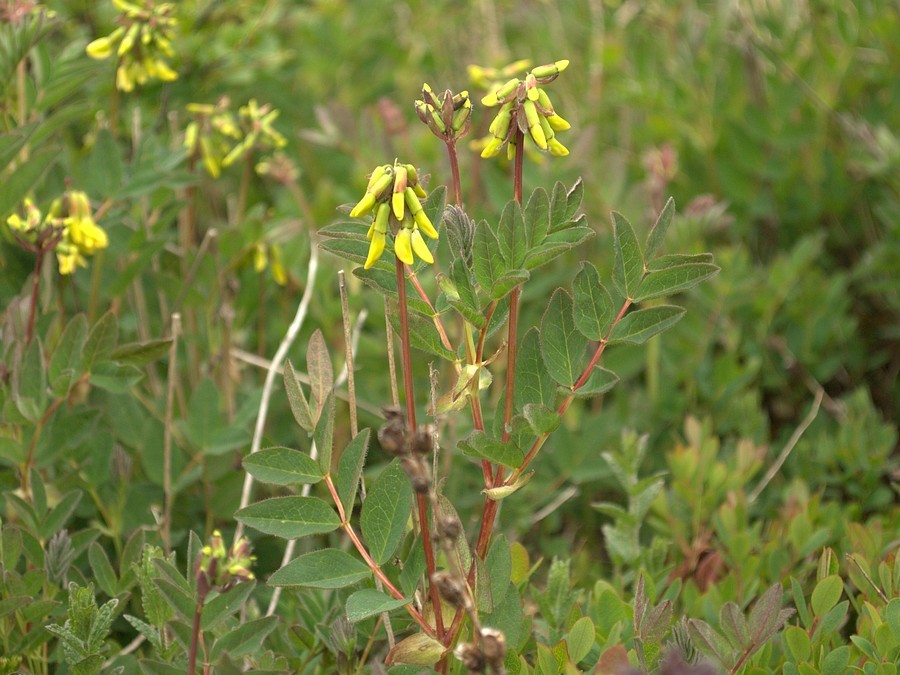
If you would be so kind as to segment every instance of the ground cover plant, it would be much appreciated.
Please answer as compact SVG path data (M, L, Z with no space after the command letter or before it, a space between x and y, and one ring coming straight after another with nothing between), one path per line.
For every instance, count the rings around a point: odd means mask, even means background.
M898 263L897 16L888 3L516 3L453 3L49 2L4 0L0 30L0 306L0 673L128 672L895 673L900 647L897 481Z

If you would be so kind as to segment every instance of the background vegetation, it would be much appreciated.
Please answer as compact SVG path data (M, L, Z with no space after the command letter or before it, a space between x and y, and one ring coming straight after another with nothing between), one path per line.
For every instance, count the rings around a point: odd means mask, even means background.
M117 90L115 59L92 60L84 47L114 30L120 12L112 3L4 1L0 41L0 307L1 502L0 672L66 672L79 648L94 666L178 673L184 648L172 594L153 580L163 571L177 588L204 540L218 527L230 542L267 362L283 337L303 291L316 230L336 218L335 206L358 200L371 167L402 156L431 174L431 188L450 180L443 149L415 117L412 103L426 80L437 90L470 88L466 66L572 60L553 91L570 124L567 159L525 163L525 190L585 180L584 210L597 236L531 277L522 303L534 323L554 287L572 282L579 260L591 260L606 278L612 270L610 208L623 212L643 236L671 193L679 208L666 248L678 252L713 251L720 275L680 298L687 318L645 347L612 350L606 363L623 381L601 401L573 407L544 449L532 483L504 503L499 528L513 545L512 579L525 603L520 635L506 635L539 673L577 667L611 673L624 653L655 668L662 643L688 636L727 670L895 673L900 637L897 425L900 402L900 138L900 16L892 2L831 0L726 2L317 2L186 1L176 4L170 63L178 79ZM211 638L239 634L209 655L222 672L233 672L248 655L258 671L346 672L384 657L383 629L372 620L331 630L343 610L339 591L285 591L274 622L259 624L274 591L250 583L207 629ZM65 277L50 254L41 265L34 341L26 338L35 262L5 220L29 197L44 214L66 190L84 191L109 243ZM348 272L350 308L362 321L355 368L362 426L380 426L379 407L390 402L382 299ZM253 136L240 156L215 178L183 137L192 120L214 138L201 104L225 104L235 114L252 99L279 111L273 134ZM290 357L300 369L310 334L320 329L340 371L343 340L336 258L323 253L308 316ZM461 144L462 184L468 212L495 220L509 196L509 163L485 161ZM783 606L796 609L785 630L758 651L728 621L777 583L785 587ZM467 529L479 515L481 474L466 458L445 454L446 490ZM279 388L271 403L264 444L310 447ZM254 533L255 573L263 581L280 565L284 541ZM640 571L649 603L674 602L674 615L696 623L641 627ZM60 626L80 608L92 617L75 647ZM336 444L350 441L346 406L337 405ZM491 116L476 105L471 139L483 135ZM101 610L66 584L91 582ZM179 312L183 330L171 360L172 314ZM159 525L167 488L172 500L168 534ZM164 486L165 447L170 447L174 483ZM152 563L164 549L177 551L174 565ZM375 474L386 460L373 448L367 470ZM425 366L417 371L419 392L429 390ZM494 386L484 402L492 412L501 390ZM317 542L341 546L337 533Z

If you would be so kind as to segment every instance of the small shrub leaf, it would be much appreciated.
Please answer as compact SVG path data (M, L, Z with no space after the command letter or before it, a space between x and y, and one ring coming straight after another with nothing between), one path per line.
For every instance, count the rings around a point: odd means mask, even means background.
M813 591L811 599L811 605L813 613L816 617L822 617L837 604L843 592L843 583L841 577L835 574L826 577L817 583Z

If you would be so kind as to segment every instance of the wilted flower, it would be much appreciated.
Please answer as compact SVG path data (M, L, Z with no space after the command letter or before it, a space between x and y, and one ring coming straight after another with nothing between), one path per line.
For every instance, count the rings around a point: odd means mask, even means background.
M173 16L175 3L156 3L151 0L113 0L113 4L120 10L119 26L108 36L97 38L85 47L88 55L96 59L106 59L115 53L118 58L116 85L118 89L128 92L133 90L136 84L142 85L151 80L170 81L177 79L177 74L165 60L174 56L171 45L172 33L178 21Z
M230 100L224 96L215 104L188 103L187 110L196 117L185 129L184 147L195 157L200 157L209 174L215 178L219 176L223 167L229 166L254 150L263 152L284 147L288 142L272 125L281 112L267 104L260 106L256 100L252 99L238 110L237 116L230 110ZM265 172L267 165L260 162L256 171Z

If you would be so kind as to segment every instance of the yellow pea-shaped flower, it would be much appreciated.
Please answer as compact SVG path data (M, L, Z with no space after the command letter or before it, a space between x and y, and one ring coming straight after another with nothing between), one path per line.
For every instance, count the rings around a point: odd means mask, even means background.
M404 227L400 229L395 238L394 247L397 258L406 264L413 264L414 261L412 247L412 231Z

